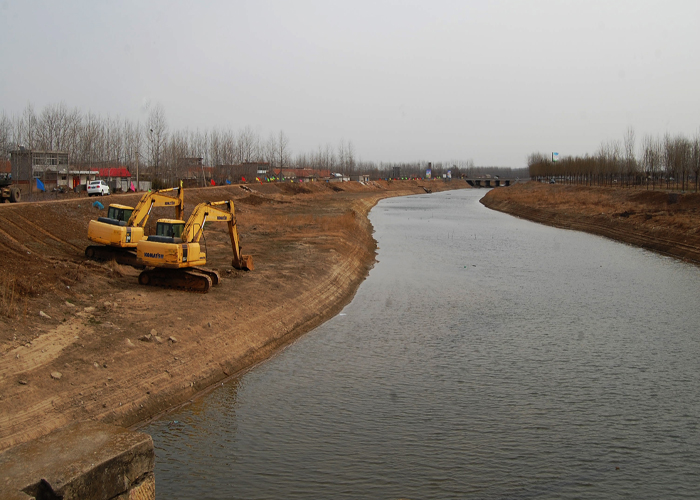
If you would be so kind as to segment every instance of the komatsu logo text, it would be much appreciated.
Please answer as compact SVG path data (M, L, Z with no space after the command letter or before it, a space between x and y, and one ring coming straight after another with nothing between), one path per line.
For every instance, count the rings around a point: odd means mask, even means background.
M144 252L144 256L148 258L161 259L163 259L165 255L158 253Z
M227 217L225 216L217 216L217 220L223 220L223 221L227 220Z

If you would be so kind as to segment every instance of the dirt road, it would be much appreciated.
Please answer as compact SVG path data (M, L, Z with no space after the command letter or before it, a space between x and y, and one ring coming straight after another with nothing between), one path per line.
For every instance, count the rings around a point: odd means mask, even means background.
M94 420L131 427L193 398L226 379L262 361L293 340L337 313L352 297L374 261L375 245L366 215L380 198L421 193L466 187L464 183L397 181L387 182L327 184L323 183L228 186L193 189L185 191L186 216L198 202L234 199L244 253L253 255L255 270L249 273L230 268L231 252L225 224L208 225L205 236L209 267L221 270L223 281L204 295L137 285L138 270L116 264L87 261L83 256L88 222L107 212L93 207L94 198L37 203L5 204L0 207L0 322L0 450L30 440L77 420ZM135 205L140 195L128 194L100 198L99 202ZM146 225L149 234L159 217L173 217L157 208Z

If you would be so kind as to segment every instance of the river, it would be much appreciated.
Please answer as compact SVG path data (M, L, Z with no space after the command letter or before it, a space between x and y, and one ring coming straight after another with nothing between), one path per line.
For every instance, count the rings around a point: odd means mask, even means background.
M343 312L259 367L145 428L155 441L157 499L377 498L383 499L506 498L698 498L700 494L700 306L700 268L588 234L546 227L486 209L478 201L485 191L473 189L382 200L370 213L379 247L377 263Z

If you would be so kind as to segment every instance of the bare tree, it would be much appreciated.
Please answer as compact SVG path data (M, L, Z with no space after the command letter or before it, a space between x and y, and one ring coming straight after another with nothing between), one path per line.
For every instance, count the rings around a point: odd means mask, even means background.
M634 129L632 127L628 127L623 141L625 154L624 168L625 172L624 173L627 180L627 184L629 187L630 180L635 177L637 170L637 165L635 153L635 144L636 138Z
M292 161L290 158L290 165L292 165L296 168L308 168L313 166L312 162L309 157L306 153L298 153Z
M12 124L10 119L3 111L0 117L0 158L5 158L9 157L9 151L13 149L12 140Z
M58 149L55 146L55 140L59 134L59 129L62 129L61 119L62 109L58 106L47 105L42 111L41 116L37 128L37 139L38 145L41 149L48 150Z
M324 168L331 170L335 170L337 166L337 159L333 152L333 148L331 144L326 144L325 149L321 153L322 163Z
M15 129L15 138L18 145L22 145L28 148L36 148L37 130L37 118L34 112L34 109L30 102L28 103L21 117L17 121Z
M104 120L104 141L105 153L104 157L107 161L116 165L121 165L126 161L127 155L125 144L125 138L123 134L121 123L119 118L112 119L108 117L108 118Z
M355 153L355 149L353 144L350 140L347 145L347 165L348 173L355 173L356 167Z
M103 152L100 146L102 130L102 126L100 118L92 113L89 113L84 117L82 125L79 129L78 134L78 143L76 149L76 154L78 162L89 166L104 159L102 155Z
M289 140L285 134L281 129L276 142L276 152L275 159L279 169L288 168L290 161Z
M692 169L692 142L683 136L677 136L674 140L674 157L677 164L677 171L680 175L681 183L681 190L685 190L688 178Z
M192 156L203 159L204 164L211 165L216 165L208 154L209 149L208 146L210 134L206 129L201 133L198 129L196 132L192 132L190 136L189 142Z
M271 132L264 146L263 151L263 157L264 161L268 163L271 169L276 167L277 144L277 140L274 134Z
M342 138L339 142L337 151L338 165L339 169L343 175L347 174L347 156L345 142Z
M146 131L149 147L149 157L150 165L153 170L153 181L160 180L161 172L161 165L163 158L164 151L168 135L168 127L163 106L159 102L150 112L146 124Z
M527 161L530 177L533 179L540 179L546 177L552 176L554 173L551 167L551 163L549 156L545 154L537 152L538 153L532 153L528 156ZM472 162L469 166L470 175L473 175L473 171L474 167Z
M259 139L256 133L249 127L246 127L240 131L237 142L238 156L238 163L247 163L257 161L259 157Z
M186 170L190 164L182 159L193 157L188 146L188 131L184 131L177 131L171 134L165 148L163 171L163 178L168 186L175 186L178 178L182 178L187 174Z
M661 145L659 140L654 138L650 135L646 135L644 138L643 149L643 163L647 181L647 189L649 179L651 179L652 185L652 190L655 189L655 182L659 171L661 167Z
M602 143L597 155L598 161L598 174L602 185L608 184L612 185L615 178L621 171L621 164L620 160L621 154L621 149L620 142L611 140Z
M696 132L696 134L692 141L691 154L691 167L694 175L695 181L695 191L698 192L698 182L700 175L700 133Z
M141 160L143 156L142 149L143 130L140 122L135 124L125 119L122 125L122 134L126 158L126 163L131 172L135 177L135 189L139 189L140 176L142 164Z
M664 169L666 185L667 189L670 188L670 183L673 178L674 180L674 172L675 164L674 159L673 142L669 134L667 132L664 136L662 144L662 153L661 157L663 169Z

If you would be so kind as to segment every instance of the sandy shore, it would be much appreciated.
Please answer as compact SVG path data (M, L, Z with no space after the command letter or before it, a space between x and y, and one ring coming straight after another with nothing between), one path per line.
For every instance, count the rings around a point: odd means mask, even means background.
M231 252L225 225L215 224L205 232L209 267L221 270L223 282L205 295L141 286L137 282L138 270L113 263L97 263L84 259L87 222L103 214L87 198L28 204L0 205L0 242L5 258L0 265L2 281L0 360L0 451L43 435L75 421L97 421L131 428L191 399L264 360L306 332L338 313L349 302L374 262L376 248L367 214L381 198L439 191L466 187L465 183L434 181L385 182L328 184L227 186L185 190L186 214L200 201L234 199L244 253L253 255L255 270L249 273L230 269ZM136 204L140 196L127 194L100 199L104 203ZM155 212L148 224L172 214Z

